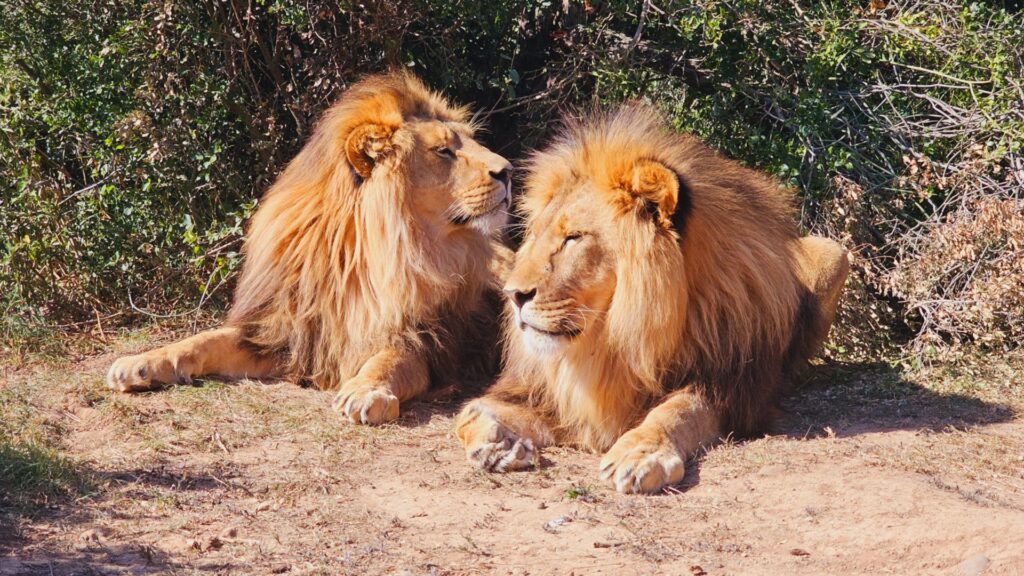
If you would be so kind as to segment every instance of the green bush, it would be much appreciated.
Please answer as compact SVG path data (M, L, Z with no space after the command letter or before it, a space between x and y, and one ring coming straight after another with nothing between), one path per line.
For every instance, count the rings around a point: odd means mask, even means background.
M799 190L804 227L842 239L857 253L858 313L848 315L847 344L863 344L884 328L910 329L932 343L965 334L929 321L928 300L970 298L971 282L947 283L941 271L906 274L924 256L925 237L963 207L990 198L1019 210L1024 186L1023 38L1021 12L985 3L921 1L912 3L721 0L672 1L416 0L349 2L262 0L195 3L11 0L0 19L0 283L6 337L35 326L136 318L135 308L165 315L224 305L238 260L243 225L262 191L300 146L320 112L359 75L396 66L410 67L435 87L482 111L491 146L513 159L544 140L560 112L644 97L662 108L677 128L695 133L731 157L774 174ZM1008 335L985 344L1010 346L1013 297L984 308L994 321L964 323ZM1006 258L1022 240L997 234L1000 242L974 259Z

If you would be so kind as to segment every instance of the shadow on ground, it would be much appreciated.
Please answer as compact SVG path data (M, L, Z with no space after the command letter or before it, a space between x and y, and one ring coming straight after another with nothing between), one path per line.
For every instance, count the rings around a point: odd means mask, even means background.
M868 433L902 430L961 428L1005 422L1014 418L1015 412L1010 405L988 402L966 394L937 392L905 378L901 371L885 363L870 362L864 363L833 362L811 367L804 383L783 402L784 412L779 431L794 437L817 436L828 426L838 438Z
M0 505L0 576L62 576L87 576L105 574L162 574L186 567L169 555L148 545L137 542L125 543L107 542L107 535L102 528L84 529L97 524L93 506L87 505L116 496L144 500L153 498L154 489L173 489L174 493L205 491L248 492L243 479L222 469L219 475L163 466L106 472L92 469L80 462L76 466L76 474L83 479L81 490L70 490L46 500L7 506ZM38 533L34 525L48 525L78 536L72 548L47 547L33 550L26 547L30 544L46 538L47 532ZM220 572L239 567L221 563L214 564L188 563L189 570ZM106 520L118 519L120 513L105 511ZM116 485L129 486L129 491L119 492L111 489ZM6 463L0 458L0 468Z

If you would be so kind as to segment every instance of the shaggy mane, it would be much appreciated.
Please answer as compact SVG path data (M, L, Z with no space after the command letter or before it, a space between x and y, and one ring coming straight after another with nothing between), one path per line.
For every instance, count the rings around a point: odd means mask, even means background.
M441 239L409 209L406 159L415 145L412 136L401 129L412 119L434 119L467 125L467 109L453 106L408 73L393 73L366 79L351 87L320 121L312 137L263 198L248 231L244 267L227 324L242 328L247 343L260 353L280 356L287 375L312 381L321 388L338 388L381 344L416 347L444 338L442 316L464 314L451 304L476 298L486 281L488 249L484 239L440 246ZM368 122L392 129L394 153L363 182L346 160L345 143L352 130Z
M621 179L639 161L656 161L668 167L679 178L680 192L671 228L643 235L643 213L625 214L611 249L617 259L617 286L609 309L598 328L582 336L556 364L536 358L523 348L513 320L506 324L506 374L523 382L533 382L529 400L556 416L575 443L594 449L605 449L669 391L692 383L723 417L722 428L743 435L761 432L772 412L771 407L792 366L808 354L809 335L801 334L809 309L806 291L797 278L790 248L797 237L791 193L769 178L717 155L694 138L669 131L657 113L637 104L583 122L569 121L552 143L531 157L525 195L519 204L528 225L556 195L584 186L594 191L600 200L616 205Z

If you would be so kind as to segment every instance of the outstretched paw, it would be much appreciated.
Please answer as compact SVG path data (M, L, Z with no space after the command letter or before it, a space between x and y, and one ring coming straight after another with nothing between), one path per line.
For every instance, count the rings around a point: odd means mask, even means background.
M157 370L155 361L143 354L123 357L115 361L107 373L107 386L114 391L127 393L150 390L156 387L160 383L154 380Z
M534 458L536 453L533 443L530 439L507 437L497 442L490 442L482 444L471 450L467 451L467 457L483 470L493 472L504 472L525 469L533 466Z
M666 486L681 482L685 472L685 464L675 447L668 441L635 428L623 435L603 457L600 464L600 479L613 482L617 490L622 493L656 493Z
M334 410L345 415L354 423L376 425L396 420L399 416L399 399L383 384L371 385L354 384L350 382L344 385L335 397L332 404Z
M537 453L533 442L528 438L523 438L501 423L489 411L474 404L469 404L459 419L458 434L464 445L468 459L482 469L491 472L504 472L525 469L533 466Z

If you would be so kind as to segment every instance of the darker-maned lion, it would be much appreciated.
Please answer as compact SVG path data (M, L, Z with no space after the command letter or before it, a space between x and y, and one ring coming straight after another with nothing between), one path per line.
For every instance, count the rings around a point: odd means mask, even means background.
M695 139L670 132L656 113L636 104L568 126L549 147L533 156L521 208L526 221L526 235L504 289L509 297L505 367L498 381L484 396L466 405L455 426L470 459L487 470L501 471L531 466L536 447L562 443L604 452L599 474L624 492L652 492L682 479L686 457L723 434L748 435L762 433L786 384L827 335L848 270L846 250L828 239L798 237L790 193L770 178L718 156Z
M408 73L397 73L367 78L352 87L322 118L312 138L269 190L248 227L243 269L225 326L143 354L121 358L108 371L108 386L127 392L210 374L231 377L282 377L309 381L322 389L338 390L334 407L358 423L378 423L398 418L399 404L424 392L432 380L465 377L472 364L485 368L494 342L487 320L498 315L488 307L492 259L500 248L491 237L505 224L511 199L509 162L477 143L465 109L452 106Z

